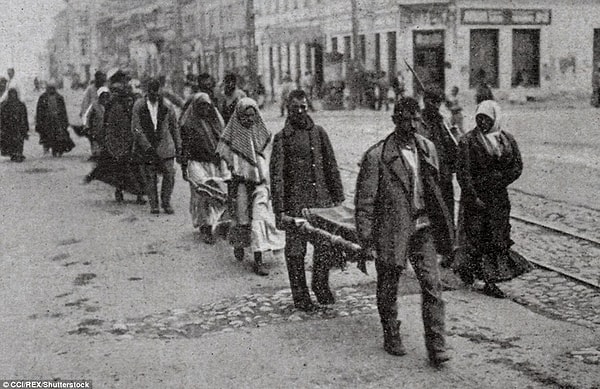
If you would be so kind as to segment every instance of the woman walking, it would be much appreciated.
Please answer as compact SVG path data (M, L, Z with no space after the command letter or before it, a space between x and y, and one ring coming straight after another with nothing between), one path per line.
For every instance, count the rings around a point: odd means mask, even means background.
M215 231L223 220L226 209L227 184L225 180L230 177L225 161L220 159L215 151L224 127L223 119L207 93L198 93L193 96L189 105L181 119L182 152L183 156L182 165L183 178L190 183L191 194L190 203L190 211L192 218L193 226L200 229L206 243L213 243Z
M462 137L459 144L458 179L462 191L459 233L459 249L455 269L466 284L472 284L477 277L485 282L483 292L488 295L499 298L505 297L504 292L497 287L496 282L509 280L530 270L531 266L524 258L510 249L513 243L510 237L510 203L507 187L520 176L523 168L520 151L513 136L500 128L501 113L499 105L495 101L487 100L480 103L476 112L476 128Z
M227 164L232 176L228 183L228 193L232 223L230 231L230 242L234 248L234 254L238 260L243 260L245 247L250 247L254 254L254 270L257 275L269 275L262 262L264 252L283 249L285 245L285 237L283 232L276 229L269 193L270 189L269 164L272 147L272 135L265 125L256 102L249 98L242 98L238 103L217 147L217 153Z
M26 159L23 153L24 140L28 138L29 125L28 124L27 109L24 103L19 100L17 89L11 88L8 92L8 97L0 106L0 147L2 156L10 156L11 161L18 162L22 162Z

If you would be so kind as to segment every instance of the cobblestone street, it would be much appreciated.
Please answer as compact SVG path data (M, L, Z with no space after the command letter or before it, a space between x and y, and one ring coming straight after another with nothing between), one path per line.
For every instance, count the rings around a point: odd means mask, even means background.
M540 267L501 286L511 298L504 301L487 298L476 290L466 289L446 270L443 277L450 290L446 291L448 340L454 351L452 366L445 372L432 373L423 363L418 283L410 270L402 277L400 295L401 330L410 351L405 359L386 359L381 348L381 333L375 299L375 268L368 263L369 276L361 273L351 263L345 271L333 270L331 280L337 303L309 314L293 310L282 253L276 253L266 261L271 274L263 278L252 274L250 261L236 262L229 246L223 242L207 247L192 228L187 210L189 189L178 177L173 199L176 215L150 215L146 207L134 205L131 198L121 205L114 203L111 189L102 183L79 184L92 165L84 162L88 155L88 145L80 138L74 151L60 160L42 156L35 135L26 145L27 161L22 165L0 162L1 180L16 184L3 186L0 195L5 204L16 204L3 210L0 270L3 274L1 326L7 346L21 352L0 357L0 370L11 376L91 377L99 387L131 387L135 382L145 387L162 376L173 385L207 379L215 387L280 387L282 382L297 382L296 387L393 387L401 371L397 363L412 371L413 387L478 387L474 381L491 388L517 387L538 388L597 388L600 351L600 291ZM531 137L521 117L531 118L532 111L510 111L511 119L524 125L521 134L527 172L511 192L514 213L598 239L599 204L593 195L584 207L580 190L563 192L550 183L546 191L535 177L538 144ZM363 151L389 130L389 114L362 110L350 112L317 112L313 117L329 131L340 164L348 205L352 202L358 161ZM534 226L514 221L513 234L517 250L527 256L598 283L599 248ZM268 127L276 131L283 123L273 108L266 111ZM566 171L580 167L558 160L554 169ZM288 366L299 366L305 377L300 379ZM382 375L379 364L389 365L392 373ZM576 114L569 112L555 121L569 120ZM572 110L581 115L591 115L590 110ZM238 366L245 366L248 373L241 376ZM600 185L599 179L581 185Z

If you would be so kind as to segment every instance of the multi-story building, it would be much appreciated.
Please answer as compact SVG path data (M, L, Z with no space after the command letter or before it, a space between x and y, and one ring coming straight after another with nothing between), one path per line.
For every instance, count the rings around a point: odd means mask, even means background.
M209 0L200 2L199 11L199 33L202 46L200 58L201 69L211 74L220 81L226 72L234 72L243 76L247 73L248 56L247 43L246 0Z
M66 76L75 83L85 84L90 80L94 49L93 44L94 25L93 12L95 6L93 2L89 2L85 0L70 0L65 7L55 18L55 32L49 43L48 51L50 63L50 72L52 77L59 78Z
M591 91L592 71L600 61L600 3L594 0L498 0L493 2L488 0L357 0L358 41L356 54L352 34L352 0L257 0L257 42L259 53L259 70L267 80L267 88L277 91L279 80L288 72L294 80L310 69L319 81L327 80L326 60L333 51L361 60L367 70L384 70L391 76L401 70L407 81L408 92L412 93L415 82L404 61L412 66L425 85L434 85L444 90L455 85L464 91L472 91L482 75L500 97L507 96L519 83L527 89L527 95L540 96L567 92L583 96Z
M71 0L65 11L58 15L55 35L51 41L53 68L59 68L62 73L77 72L86 80L91 67L130 66L138 74L166 74L176 66L184 66L187 72L207 71L220 80L226 72L247 73L249 50L256 50L258 57L258 73L262 75L267 90L276 96L282 79L287 73L296 81L307 71L313 72L318 87L332 78L345 78L344 69L330 73L328 63L333 57L360 60L366 70L386 71L390 77L400 71L405 75L409 94L414 88L414 80L405 63L411 64L425 85L435 85L445 90L455 85L465 92L471 91L483 75L499 97L507 95L518 85L525 87L528 94L543 96L555 93L588 94L591 90L592 71L600 62L600 3L596 0L384 0L254 0L255 48L248 48L248 29L247 0L104 0L95 11L86 0ZM358 23L357 44L353 43L352 20ZM173 63L179 57L179 47L183 52L183 63ZM181 10L181 19L176 11L178 5ZM180 21L183 30L177 31ZM353 1L357 6L353 15Z

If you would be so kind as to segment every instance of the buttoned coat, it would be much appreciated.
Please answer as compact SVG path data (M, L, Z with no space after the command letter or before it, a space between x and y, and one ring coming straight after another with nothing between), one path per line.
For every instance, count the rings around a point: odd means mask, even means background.
M284 213L290 216L301 216L303 208L327 208L344 201L344 194L339 171L332 146L325 130L320 126L312 124L310 129L302 130L294 130L290 124L286 123L284 129L275 135L270 165L272 198L274 211L276 215ZM297 144L294 138L294 131L307 131L309 138L310 150L298 150L304 146Z
M135 103L133 109L131 126L134 136L134 154L137 156L145 156L147 150L152 149L160 159L166 159L173 158L181 154L181 138L174 110L163 101L163 99L159 99L157 121L157 128L155 132L146 98L140 98Z
M395 139L394 133L367 150L361 161L355 196L355 220L360 244L365 249L374 249L377 253L377 260L384 264L405 267L410 240L416 231L415 227L413 199L413 172L405 163ZM438 254L449 254L452 250L452 227L450 216L441 194L438 183L439 179L437 153L432 142L417 134L417 150L419 157L419 172L423 186L423 192L426 210L432 225L432 233Z

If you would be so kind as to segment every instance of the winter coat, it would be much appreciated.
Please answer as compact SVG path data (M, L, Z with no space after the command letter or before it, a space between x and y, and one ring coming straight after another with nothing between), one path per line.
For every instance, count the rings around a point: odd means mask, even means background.
M396 144L394 133L367 150L360 165L360 170L357 180L355 199L355 219L359 241L363 249L377 251L377 261L387 265L405 266L407 252L411 238L416 231L416 226L413 202L413 172L405 166L401 153ZM444 204L438 183L439 179L437 154L433 143L420 135L416 135L419 158L419 173L422 181L426 212L430 220L436 249L441 254L449 254L452 249L452 225L448 209Z
M344 195L340 175L332 146L325 130L321 127L312 123L309 129L301 130L296 130L287 122L284 129L275 135L270 165L272 197L275 215L282 213L292 216L301 216L303 208L327 208L344 201ZM306 143L300 139L308 139Z
M154 157L161 159L168 159L181 155L181 138L179 129L177 123L176 113L161 99L159 99L157 121L157 129L155 132L154 127L148 107L146 98L142 98L137 100L133 107L132 122L131 127L134 134L134 154L143 158L147 158L149 150Z

